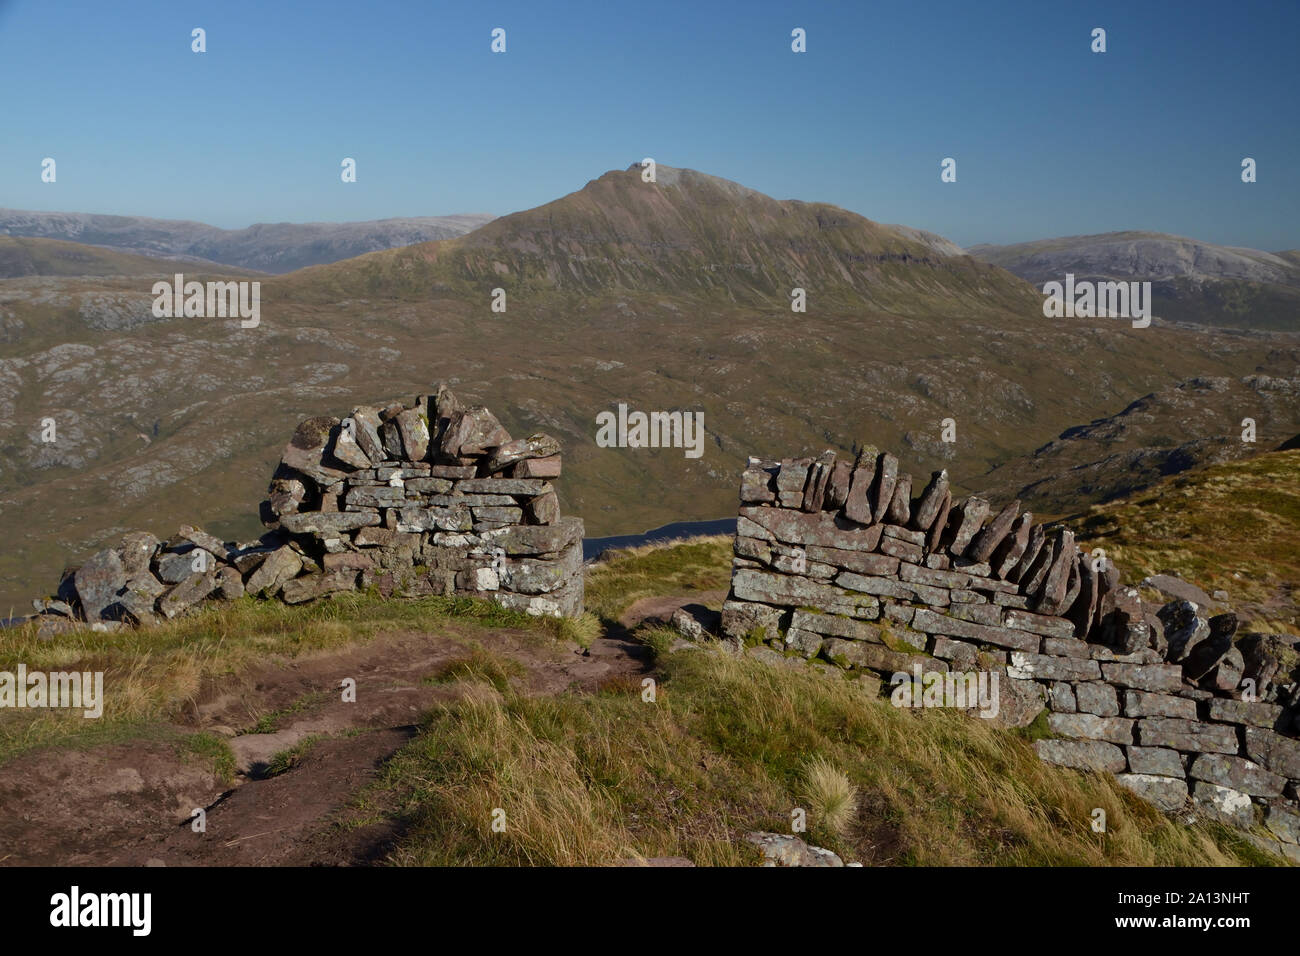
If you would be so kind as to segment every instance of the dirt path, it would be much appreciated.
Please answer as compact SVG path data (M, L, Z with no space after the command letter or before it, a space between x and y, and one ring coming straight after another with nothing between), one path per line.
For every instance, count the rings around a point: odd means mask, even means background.
M477 648L518 661L524 672L515 685L528 694L554 694L570 689L592 692L608 681L637 678L650 669L645 648L621 634L597 640L588 653L532 632L449 626L436 632L408 630L384 633L361 646L265 666L209 686L181 723L152 736L83 750L50 750L28 754L0 768L0 865L361 865L381 860L398 834L389 823L342 829L332 825L337 812L378 775L384 763L416 733L419 717L437 703L462 695L470 685L425 681L452 662L466 658ZM169 730L178 735L206 730L228 736L239 769L235 786L226 785L201 763L183 758ZM299 760L283 773L265 775L272 757L306 742ZM206 833L194 833L190 822L195 808L206 808ZM340 685L348 677L356 682L356 702L344 702ZM254 733L260 717L273 725L271 733Z

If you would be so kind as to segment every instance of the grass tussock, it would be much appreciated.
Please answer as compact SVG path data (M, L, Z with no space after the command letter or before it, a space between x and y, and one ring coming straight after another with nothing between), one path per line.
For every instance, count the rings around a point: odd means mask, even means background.
M803 783L805 795L816 820L838 836L844 835L857 810L857 790L849 777L824 758L818 757L810 761L806 769Z
M468 656L448 662L426 680L430 684L446 684L460 682L479 682L490 685L499 693L504 694L512 688L511 680L525 676L526 669L519 661L475 647Z
M854 684L708 650L684 650L665 657L654 703L646 702L637 685L601 694L530 698L513 692L469 698L437 708L420 735L391 761L378 785L406 834L390 858L402 865L606 865L637 856L685 856L702 865L753 862L742 834L755 829L788 832L794 810L808 807L808 840L863 863L926 865L1231 865L1261 862L1262 855L1224 828L1174 823L1105 776L1064 771L1040 762L1025 737L959 713L898 709ZM1091 830L1094 809L1105 809L1108 826L1104 835ZM374 792L361 802L373 809Z

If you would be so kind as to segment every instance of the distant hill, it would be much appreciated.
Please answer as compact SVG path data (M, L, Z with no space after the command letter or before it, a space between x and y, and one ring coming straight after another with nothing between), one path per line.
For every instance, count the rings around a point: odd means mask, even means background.
M150 276L171 274L182 268L176 261L125 253L109 248L59 240L0 236L0 279L30 276L82 277L101 276ZM211 267L226 274L252 274L251 270L222 266Z
M1239 247L1229 247L1162 233L1136 231L1056 238L1010 245L975 245L966 250L972 255L1000 266L1041 288L1048 281L1060 281L1070 272L1079 280L1151 280L1155 315L1168 320L1227 327L1300 331L1300 251L1273 253Z
M0 236L60 239L142 255L229 266L272 273L281 273L395 247L463 235L494 218L484 214L401 218L351 223L257 224L244 229L228 230L198 222L77 213L41 212L0 209Z

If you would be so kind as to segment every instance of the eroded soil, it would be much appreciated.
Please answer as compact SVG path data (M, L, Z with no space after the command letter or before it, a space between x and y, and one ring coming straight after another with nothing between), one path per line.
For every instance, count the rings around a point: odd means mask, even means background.
M621 633L596 640L589 651L528 631L449 626L433 631L400 629L344 650L275 662L208 686L181 720L134 740L88 749L50 749L26 754L0 768L0 865L363 865L381 861L399 833L392 821L349 827L335 826L340 813L417 731L421 716L441 701L485 690L483 684L431 680L450 664L470 657L476 649L516 661L520 672L512 683L523 693L545 695L571 690L590 692L611 681L637 679L650 668L646 649ZM228 737L238 768L232 785L177 744L199 730ZM269 774L274 757L297 748L293 761ZM348 677L356 682L355 702L344 702L341 686ZM206 814L206 832L196 833L191 824L197 807Z

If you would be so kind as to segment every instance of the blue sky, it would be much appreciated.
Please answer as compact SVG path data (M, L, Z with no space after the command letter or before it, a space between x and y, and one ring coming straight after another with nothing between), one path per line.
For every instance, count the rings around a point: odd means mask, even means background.
M305 3L0 0L0 206L195 219L226 227L278 221L333 221L470 212L504 213L545 203L645 156L730 178L779 198L829 201L878 220L931 229L964 245L1136 228L1267 249L1300 248L1300 125L1295 101L1300 7L1296 2L848 2L436 2ZM1242 184L1239 164L1246 155L1258 161L1258 183ZM340 182L342 158L358 160L358 183ZM1089 52L1092 28L1107 29L1107 53ZM792 28L807 29L808 53L790 52ZM957 183L940 183L942 158L957 159ZM507 53L489 52L492 28L507 30ZM190 30L207 29L207 53L191 53ZM56 158L58 182L40 182L40 162Z

